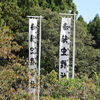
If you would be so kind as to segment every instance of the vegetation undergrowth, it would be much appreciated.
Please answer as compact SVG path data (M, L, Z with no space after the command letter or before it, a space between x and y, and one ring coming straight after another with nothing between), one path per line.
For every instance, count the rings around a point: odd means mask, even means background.
M82 16L79 17L78 20L76 19L76 33L75 37L76 41L75 56L75 79L70 78L66 79L65 77L58 81L59 52L60 29L61 27L61 17L58 13L69 13L73 14L74 13L78 14L78 12L76 8L76 6L73 2L73 0L17 0L0 0L0 56L0 100L27 100L35 98L35 96L28 93L29 80L28 51L28 44L29 22L29 18L26 17L27 15L38 16L42 15L43 17L41 22L42 26L41 33L42 31L41 50L41 65L40 88L40 100L100 100L100 31L100 18L98 14L96 15L94 19L87 24L84 20ZM72 68L70 67L72 63L72 50L73 44L72 46L72 41L70 44L70 53L69 66L70 72ZM74 33L73 32L73 18L72 16L71 25L71 33ZM73 41L73 35L71 34L71 39L69 40ZM36 82L35 86L38 86L38 83ZM33 75L36 72L32 71ZM38 76L35 78L38 79ZM38 26L39 28L39 24L38 22ZM66 17L68 16L63 16ZM36 95L37 97L37 92Z

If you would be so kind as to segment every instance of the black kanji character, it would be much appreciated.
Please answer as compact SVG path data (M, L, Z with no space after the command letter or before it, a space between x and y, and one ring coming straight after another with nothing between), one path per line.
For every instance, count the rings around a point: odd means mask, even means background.
M37 64L34 60L34 58L31 58L30 61L31 61L31 65L34 64L36 65ZM36 58L35 57L35 59L36 59Z
M65 42L69 44L67 40L70 39L70 38L65 35L65 37L63 34L62 38L62 42L65 43Z
M29 54L38 54L36 52L32 52Z
M34 58L31 58L30 61L31 61L31 65L32 65L36 64L34 65L38 64L34 61Z
M68 34L71 34L69 31Z
M32 22L31 26L31 30L34 30L38 27L34 26L34 25Z
M34 58L31 58L30 60L31 62L34 61Z
M36 82L32 81L29 83L31 84L31 88L34 88L35 87L35 83Z
M29 49L32 51L35 49L32 47Z
M33 93L30 94L33 95Z
M35 47L36 48L31 47L30 50L32 51L37 48ZM38 54L36 52L32 52L29 54Z
M61 63L61 68L64 68L62 67L66 68L66 60L62 60Z
M31 64L31 66L34 62L34 58L30 58Z
M63 24L63 29L65 30L69 30L67 29L71 27L66 25L68 24L66 23Z
M34 74L32 72L31 74L32 78Z
M62 72L61 71L61 76L60 74L61 78L62 78L66 76L66 74Z
M34 62L35 65L38 63Z
M34 42L37 43L33 40L35 39L38 38L33 35L31 35L30 40L30 42Z
M70 49L66 49L64 46L61 50L62 53L64 53L60 55L63 56L65 55L68 56L68 54L66 54L66 51Z

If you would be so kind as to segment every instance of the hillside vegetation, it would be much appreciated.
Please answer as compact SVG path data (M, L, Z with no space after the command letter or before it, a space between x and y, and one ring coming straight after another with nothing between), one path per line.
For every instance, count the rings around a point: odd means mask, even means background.
M75 62L75 79L71 79L72 59L72 55L73 27L73 17L72 20L71 34L70 61L70 79L62 78L59 82L58 78L59 66L59 48L61 21L61 17L58 13L74 13L78 14L77 8L75 4L74 5L73 0L17 0L0 0L0 100L26 100L33 99L35 95L32 95L28 94L29 75L28 56L28 41L29 27L29 18L27 18L27 15L34 15L38 16L42 15L43 16L42 21L42 26L41 57L41 65L40 88L40 100L100 100L100 44L100 18L98 14L96 15L94 19L87 24L84 20L85 19L81 16L77 19L76 20L76 35ZM35 86L38 86L37 82ZM34 71L31 72L34 73ZM39 27L39 22L38 25ZM38 75L37 78L38 80Z

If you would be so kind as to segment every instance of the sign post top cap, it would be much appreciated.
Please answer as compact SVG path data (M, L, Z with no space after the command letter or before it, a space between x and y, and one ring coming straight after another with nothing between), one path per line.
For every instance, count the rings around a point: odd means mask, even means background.
M27 17L31 18L29 17L34 18L41 18L39 17L44 18L40 15L41 16L31 16L27 15Z
M58 13L61 15L78 15L74 13L74 14L62 13Z

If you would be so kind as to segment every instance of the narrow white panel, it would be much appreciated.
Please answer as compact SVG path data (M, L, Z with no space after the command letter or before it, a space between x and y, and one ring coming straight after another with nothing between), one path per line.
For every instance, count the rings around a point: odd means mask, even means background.
M70 36L71 32L70 34L71 30L71 18L62 18L61 27L60 41L60 45L59 58L59 80L64 77L67 76L65 77L69 78L69 57L70 43Z
M35 71L37 68L37 19L29 19L29 69L33 69ZM30 71L29 82L29 92L30 94L34 94L35 95L36 88L35 87L36 79L35 81L36 73L33 75Z

